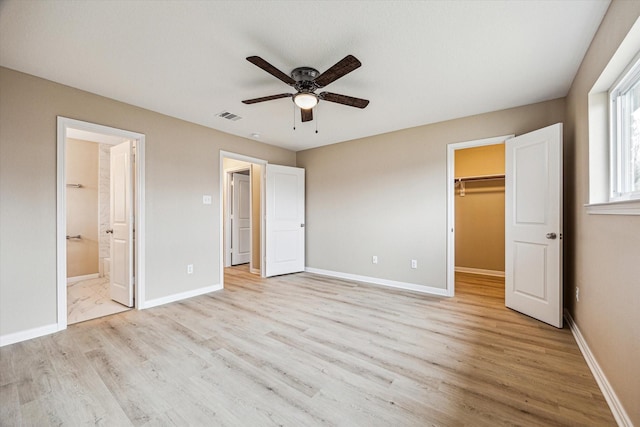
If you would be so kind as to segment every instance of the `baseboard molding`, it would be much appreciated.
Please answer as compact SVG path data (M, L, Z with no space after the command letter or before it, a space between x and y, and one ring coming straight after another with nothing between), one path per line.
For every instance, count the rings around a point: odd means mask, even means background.
M0 336L0 347L1 347L28 340L51 334L59 331L57 323L48 325L31 329L10 334Z
M80 276L70 277L67 278L67 284L70 284L85 280L93 279L101 277L99 273L94 273L92 274L84 275Z
M350 280L396 288L418 292L438 296L447 296L447 289L438 288L416 284L396 281L372 277L320 269L310 267L306 267L304 271L311 273L332 277Z
M505 277L505 272L503 271L490 270L474 268L465 267L461 267L455 266L455 272L475 274L488 276L501 277Z
M250 273L259 275L261 274L261 270L259 269L254 268L250 268Z
M147 300L142 308L146 309L170 303L198 296L212 292L218 291L223 289L223 286L220 284L210 286L189 291L171 295L151 300Z
M568 311L564 309L564 316L583 356L593 375L609 406L619 426L628 427L633 427L631 420L623 407L616 394L599 365L577 325Z

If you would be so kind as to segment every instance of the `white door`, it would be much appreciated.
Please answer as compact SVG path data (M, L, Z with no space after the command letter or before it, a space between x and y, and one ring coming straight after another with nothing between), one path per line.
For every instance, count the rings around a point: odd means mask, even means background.
M133 307L133 264L132 260L133 250L133 212L132 205L133 201L132 180L132 143L128 141L111 148L110 157L111 161L110 192L110 230L112 234L110 246L111 260L110 285L110 295L113 300L129 307Z
M265 202L266 208L265 230L266 234L266 248L265 277L304 271L305 265L305 232L304 228L305 212L305 169L267 164L266 169Z
M557 327L562 327L562 193L562 124L556 124L506 141L505 214L506 261L505 266L505 306Z
M249 263L251 254L251 237L250 192L250 176L239 173L232 173L232 214L231 218L232 226L232 239L231 264L235 265Z

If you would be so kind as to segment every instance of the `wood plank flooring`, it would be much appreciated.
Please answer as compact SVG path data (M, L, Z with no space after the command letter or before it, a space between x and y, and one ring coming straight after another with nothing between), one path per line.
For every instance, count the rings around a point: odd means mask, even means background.
M242 267L226 271L226 290L143 311L131 311L70 326L66 331L0 349L0 422L3 426L92 425L118 426L141 425L309 426L324 425L355 426L485 426L616 425L611 414L569 330L558 330L503 307L503 281L460 273L456 280L456 298L441 298L305 273L260 280Z

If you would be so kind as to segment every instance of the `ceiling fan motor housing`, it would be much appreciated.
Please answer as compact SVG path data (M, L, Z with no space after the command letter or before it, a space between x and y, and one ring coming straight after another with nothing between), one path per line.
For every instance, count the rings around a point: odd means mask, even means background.
M299 67L294 69L291 73L291 77L296 81L295 88L300 92L311 92L315 91L319 87L314 83L314 79L320 74L318 70L310 67Z

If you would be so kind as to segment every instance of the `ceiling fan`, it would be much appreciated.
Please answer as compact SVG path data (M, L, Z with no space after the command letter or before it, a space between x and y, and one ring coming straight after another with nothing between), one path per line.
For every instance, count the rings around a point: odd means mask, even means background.
M245 58L250 62L297 90L296 94L284 93L241 101L245 104L251 104L284 98L292 98L293 102L301 109L302 123L313 120L313 109L320 100L332 102L363 109L369 104L368 100L353 97L329 92L322 92L316 95L315 91L326 86L356 69L362 65L360 61L352 55L347 56L321 74L316 69L309 67L299 67L294 69L289 76L258 56L252 56Z

